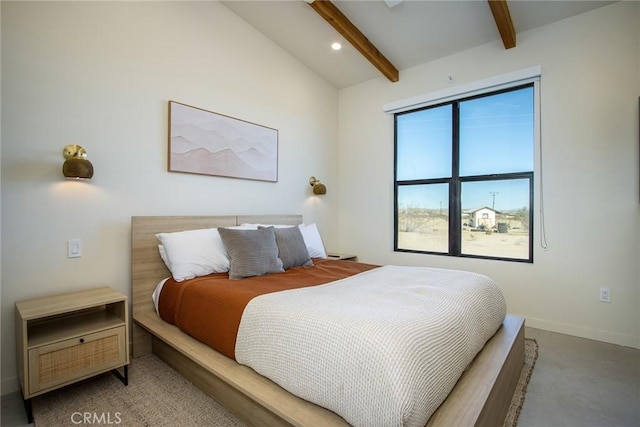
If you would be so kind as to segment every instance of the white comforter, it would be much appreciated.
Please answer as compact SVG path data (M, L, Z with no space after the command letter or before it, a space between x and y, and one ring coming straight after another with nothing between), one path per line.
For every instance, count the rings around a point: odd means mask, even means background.
M485 276L467 272L417 267L385 266L325 285L263 295L252 300L244 310L236 345L236 359L277 383L295 395L336 412L353 426L423 426L449 393L469 363L501 325L506 313L505 300L497 285Z

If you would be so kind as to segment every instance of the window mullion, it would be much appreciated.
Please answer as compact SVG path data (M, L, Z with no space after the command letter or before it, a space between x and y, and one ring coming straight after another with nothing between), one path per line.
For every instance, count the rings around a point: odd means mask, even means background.
M460 167L459 120L459 102L454 102L452 106L452 175L449 191L450 192L449 203L449 254L455 256L459 256L461 252L461 217L460 186L459 171Z

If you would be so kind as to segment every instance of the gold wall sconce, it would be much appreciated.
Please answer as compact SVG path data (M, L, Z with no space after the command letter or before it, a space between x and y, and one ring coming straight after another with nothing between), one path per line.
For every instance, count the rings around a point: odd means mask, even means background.
M309 184L313 187L313 193L317 195L322 195L326 194L326 186L319 181L316 177L312 176L311 176L309 180Z
M94 171L93 166L87 158L87 154L85 149L81 145L71 144L64 147L63 151L63 155L66 160L65 161L62 168L63 175L68 178L83 179L88 179L92 178Z

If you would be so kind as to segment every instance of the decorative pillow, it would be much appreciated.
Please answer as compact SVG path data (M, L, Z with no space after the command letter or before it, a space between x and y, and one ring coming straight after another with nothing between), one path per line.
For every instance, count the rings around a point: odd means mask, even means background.
M254 229L256 229L260 227L273 227L277 229L280 228L284 228L295 227L295 225L272 224L267 224L247 223L243 223L239 226L233 227L228 227L231 228Z
M165 253L163 258L176 281L180 281L210 274L229 271L229 259L217 229L211 229L201 229L170 233L160 233L155 235L160 241Z
M225 227L228 229L249 230L254 230L258 228L258 224L254 224L244 223L243 224L235 226L233 226Z
M253 230L249 230L222 228L218 229L220 236L225 247L230 260L229 279L237 279L284 271L282 262L278 255L278 247L276 243L275 230L273 227L269 227Z
M319 232L315 223L308 225L300 224L299 227L301 232L310 257L313 258L327 258L326 252L321 238Z
M313 266L301 232L299 228L295 226L286 227L274 228L276 242L278 249L278 256L282 261L284 270L286 270L292 267L301 266ZM257 228L266 228L261 226L260 226Z

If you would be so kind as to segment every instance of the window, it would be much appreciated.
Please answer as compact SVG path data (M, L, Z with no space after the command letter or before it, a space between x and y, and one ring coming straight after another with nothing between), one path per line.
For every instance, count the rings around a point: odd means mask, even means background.
M534 161L534 82L519 86L458 99L395 114L395 251L403 251L533 262L532 224Z

